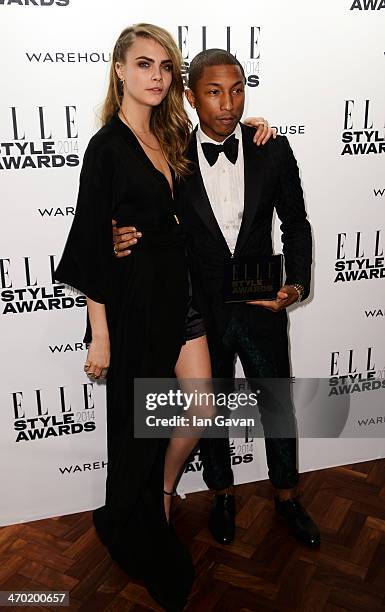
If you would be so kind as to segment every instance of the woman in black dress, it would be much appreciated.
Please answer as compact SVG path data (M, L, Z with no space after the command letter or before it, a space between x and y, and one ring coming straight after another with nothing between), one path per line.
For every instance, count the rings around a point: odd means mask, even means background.
M190 304L188 275L183 236L178 217L178 180L189 172L188 162L184 156L190 132L190 124L183 106L183 88L180 53L171 36L162 28L141 23L123 31L115 45L108 93L103 110L102 127L91 139L84 156L76 213L62 258L56 271L56 278L82 291L87 297L88 324L85 341L91 342L85 368L91 378L107 377L107 436L108 462L105 505L94 512L94 523L98 533L111 555L128 573L142 578L152 596L169 611L183 609L192 584L194 572L190 556L168 523L169 497L163 490L170 493L186 459L197 441L191 438L172 439L167 447L167 440L133 438L133 382L136 377L210 378L211 374L209 354L201 320ZM131 258L114 258L111 237L111 218L121 225L136 225L143 229L143 237Z

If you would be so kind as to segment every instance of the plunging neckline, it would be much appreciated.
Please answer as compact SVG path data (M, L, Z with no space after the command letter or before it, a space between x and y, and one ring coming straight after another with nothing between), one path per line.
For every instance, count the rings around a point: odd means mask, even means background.
M172 200L174 200L174 186L173 173L171 168L166 159L166 162L170 170L170 174L172 186L171 186L169 181L166 175L154 165L152 161L148 156L143 149L144 152L146 156L147 157L154 168L163 178L166 182L168 186L171 196Z
M171 181L171 185L166 175L162 171L157 168L151 159L147 154L134 132L120 117L118 113L116 113L115 117L123 127L127 129L134 138L137 145L144 156L148 165L150 166L152 170L162 177L162 180L166 182L170 195L172 200L175 201L174 194L174 185L173 170L165 158L165 160L168 166L170 171Z

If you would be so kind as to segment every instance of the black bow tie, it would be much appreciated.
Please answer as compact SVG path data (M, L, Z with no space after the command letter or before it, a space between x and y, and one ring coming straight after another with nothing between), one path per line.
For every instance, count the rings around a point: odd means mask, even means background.
M213 166L216 162L218 158L220 152L223 152L231 163L235 164L238 156L238 152L239 140L237 140L235 134L233 134L222 144L217 145L210 143L202 143L202 149L205 156L210 166Z

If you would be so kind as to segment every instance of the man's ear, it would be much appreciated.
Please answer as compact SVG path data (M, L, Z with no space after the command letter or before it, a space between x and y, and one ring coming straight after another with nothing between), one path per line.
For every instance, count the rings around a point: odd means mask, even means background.
M196 100L194 92L189 88L187 88L185 92L186 97L190 105L194 110L196 106Z

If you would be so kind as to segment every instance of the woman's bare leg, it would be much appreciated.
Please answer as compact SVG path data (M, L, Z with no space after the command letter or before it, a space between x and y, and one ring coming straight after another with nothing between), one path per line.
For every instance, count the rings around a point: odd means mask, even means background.
M198 379L211 379L211 365L206 336L203 336L189 341L182 347L175 370L175 374L179 380ZM166 453L165 459L164 478L164 490L169 492L173 491L177 479L181 471L186 460L198 442L200 437L177 437L177 431L174 431L174 435L170 440ZM168 521L172 497L168 495L164 495L165 512ZM187 383L183 382L182 385L184 391Z

